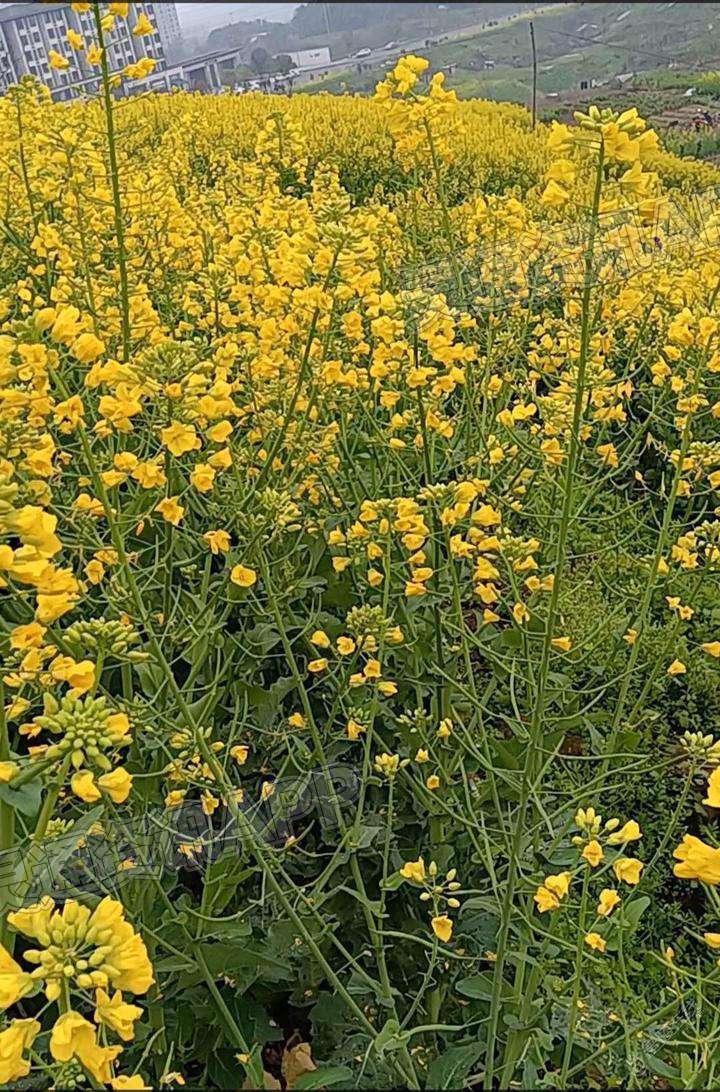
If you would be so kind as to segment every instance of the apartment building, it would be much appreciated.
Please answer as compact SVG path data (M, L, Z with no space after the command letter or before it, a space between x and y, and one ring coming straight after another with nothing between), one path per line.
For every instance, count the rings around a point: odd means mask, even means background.
M151 5L154 13L154 22L159 32L163 48L166 54L170 52L182 42L182 33L175 3L159 0Z
M94 37L94 12L74 12L69 3L19 3L0 8L0 94L27 74L33 76L49 87L55 100L70 99L83 92L92 93L99 87L98 69L88 64L82 51L73 51L67 41L67 30L72 29L90 43ZM130 3L128 19L116 19L113 29L106 35L107 56L111 71L119 70L145 56L156 58L158 71L165 67L165 55L157 11L175 4L148 3ZM141 12L145 13L155 28L155 34L133 38L132 28ZM52 48L71 60L70 68L61 70L51 68L47 54ZM166 26L169 13L163 13L162 18Z

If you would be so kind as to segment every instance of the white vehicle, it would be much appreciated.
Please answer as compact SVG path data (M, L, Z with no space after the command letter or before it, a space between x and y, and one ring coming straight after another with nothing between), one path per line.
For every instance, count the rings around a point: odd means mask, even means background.
M393 49L397 47L397 42L394 41L390 41L383 46L382 49L386 51L389 50Z
M356 58L364 58L370 56L372 51L371 49L366 47L358 51L355 55Z

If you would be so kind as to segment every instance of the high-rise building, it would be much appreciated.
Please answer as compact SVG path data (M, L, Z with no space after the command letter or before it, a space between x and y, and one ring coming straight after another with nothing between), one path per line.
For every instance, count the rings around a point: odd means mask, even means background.
M0 94L7 90L9 86L17 81L17 76L12 58L10 54L9 49L2 24L0 22Z
M70 99L83 92L93 93L99 85L99 70L89 65L83 51L74 51L67 42L67 31L71 29L78 33L89 43L95 39L94 11L75 12L68 3L19 3L0 8L0 94L27 74L34 76L49 87L54 99ZM111 71L117 71L145 56L156 58L158 71L165 67L165 57L155 9L164 5L149 3L130 3L127 19L116 19L113 27L105 36L108 61ZM145 13L155 28L153 35L136 37L131 34L140 12ZM52 49L65 56L71 63L67 69L55 69L49 64L48 53Z
M154 11L155 24L159 32L164 51L168 55L179 46L182 40L182 33L175 3L171 0L157 0L152 6Z

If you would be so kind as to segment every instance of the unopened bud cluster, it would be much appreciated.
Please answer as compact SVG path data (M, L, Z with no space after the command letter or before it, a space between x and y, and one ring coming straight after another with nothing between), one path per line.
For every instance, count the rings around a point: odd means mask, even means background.
M101 929L89 925L90 911L70 899L65 905L61 914L54 914L46 928L38 928L35 935L42 948L26 950L23 954L27 962L39 965L31 973L30 978L43 980L47 983L46 994L51 1000L59 996L63 980L71 980L81 989L106 988L111 978L118 976L117 968L107 961L112 951L113 930L111 926Z
M457 870L453 868L446 873L444 878L438 878L438 867L435 861L431 861L428 866L426 883L427 889L420 894L420 901L426 901L433 900L446 902L451 909L458 909L461 903L453 893L461 889L461 884L456 880Z
M378 642L387 641L392 644L402 644L403 637L402 630L394 624L392 620L385 617L381 607L377 606L364 605L352 609L347 613L345 625L347 629L358 641L358 646L369 652L375 651Z
M103 618L96 618L85 620L79 620L71 624L64 633L64 639L74 652L110 654L117 656L126 656L135 663L147 659L147 655L132 647L140 642L140 637L135 629L119 620L107 620Z
M689 756L716 765L720 762L720 740L716 741L712 734L704 734L700 732L691 732L687 731L681 736L680 745L683 751Z
M574 818L575 826L587 836L596 836L600 831L602 823L602 817L595 812L594 808L590 807L586 809L580 808ZM618 820L610 820L608 826L608 831L616 828L619 822ZM574 844L581 844L585 839L580 836L576 836L572 839Z
M78 699L66 697L60 702L47 693L44 698L45 713L33 721L34 726L62 737L58 742L50 745L38 756L47 759L61 761L69 755L73 766L78 769L86 765L92 765L101 770L110 771L114 765L104 752L113 750L130 742L130 725L125 713L113 713L104 697Z
M68 1092L73 1092L77 1089L85 1089L89 1087L89 1083L80 1063L74 1059L57 1067L56 1071L54 1089L62 1089Z
M394 779L400 769L404 768L408 765L410 760L406 758L402 759L396 754L392 755L387 753L383 753L375 757L374 763L375 771L388 780Z
M645 121L637 116L637 112L629 110L621 114L608 107L601 109L593 104L589 108L587 112L575 111L573 116L581 128L590 131L602 131L603 126L616 123L619 130L626 133L630 136L636 136L643 132L646 125Z

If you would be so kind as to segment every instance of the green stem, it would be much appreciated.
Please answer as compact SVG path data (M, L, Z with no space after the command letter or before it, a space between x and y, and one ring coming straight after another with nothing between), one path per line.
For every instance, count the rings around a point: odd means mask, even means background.
M606 757L602 767L603 773L607 772L611 756L614 750L619 726L624 712L631 683L635 675L635 669L641 645L646 632L649 613L661 561L668 542L668 536L686 457L693 437L692 423L693 415L689 412L682 429L680 448L660 531L638 613L634 625L639 634L632 646L628 664L616 705L606 748ZM690 396L697 393L709 352L709 348L703 355L703 359L696 369ZM710 297L708 311L713 311L720 287L719 278Z
M322 968L328 980L369 1036L374 1041L377 1033L365 1014L344 986L323 954L314 937L308 930L287 896L277 877L278 870L270 864L252 826L238 805L232 792L227 793L227 804L242 833L244 842L250 850L264 874L266 881L312 954ZM214 753L201 733L197 733L196 742L205 760L210 767L218 785L223 785L225 781L224 773ZM413 1072L409 1074L401 1070L404 1080L410 1080L409 1088L417 1089L419 1086Z
M19 881L15 889L14 894L17 905L22 904L31 886L35 867L40 861L43 851L43 841L50 821L53 815L60 792L65 783L66 778L70 765L71 756L67 755L58 771L56 779L47 789L30 844L28 852L23 862L23 879Z
M0 852L12 865L12 853L15 837L15 811L12 805L2 800L0 804ZM5 761L9 760L10 754L8 728L5 710L5 688L4 684L0 678L0 760ZM0 943L3 947L7 947L8 939L8 928L6 920L6 915L10 906L8 885L3 885L0 889Z
M537 757L544 718L552 640L567 555L568 538L574 499L574 477L581 444L581 429L585 400L585 383L590 337L590 324L595 244L603 176L604 147L601 143L596 170L594 194L587 246L585 250L581 321L581 337L569 449L566 460L554 577L544 636L534 709L530 729L530 738L524 764L519 803L517 810L497 947L497 958L494 970L486 1053L486 1069L484 1087L490 1090L493 1086L496 1041L498 1030L505 965L521 847L526 828L526 812L536 774Z
M255 1050L251 1051L241 1030L228 1008L222 995L218 989L214 978L207 964L199 944L195 944L193 948L193 956L201 970L214 1001L224 1021L233 1045L249 1058L245 1065L252 1088L264 1088L263 1066L259 1051Z
M129 305L129 292L122 207L113 112L113 99L110 86L110 76L99 2L94 2L94 18L99 47L101 51L101 66L103 89L103 100L106 119L108 151L114 214L114 225L118 251L118 264L120 283L120 301L122 330L123 360L127 361L130 356L131 335Z
M578 931L574 969L573 987L568 1032L564 1053L563 1064L558 1086L561 1090L566 1086L568 1070L572 1054L576 1026L579 1009L579 1000L581 984L582 965L585 946L585 922L588 898L590 866L586 865L584 874L578 924Z

